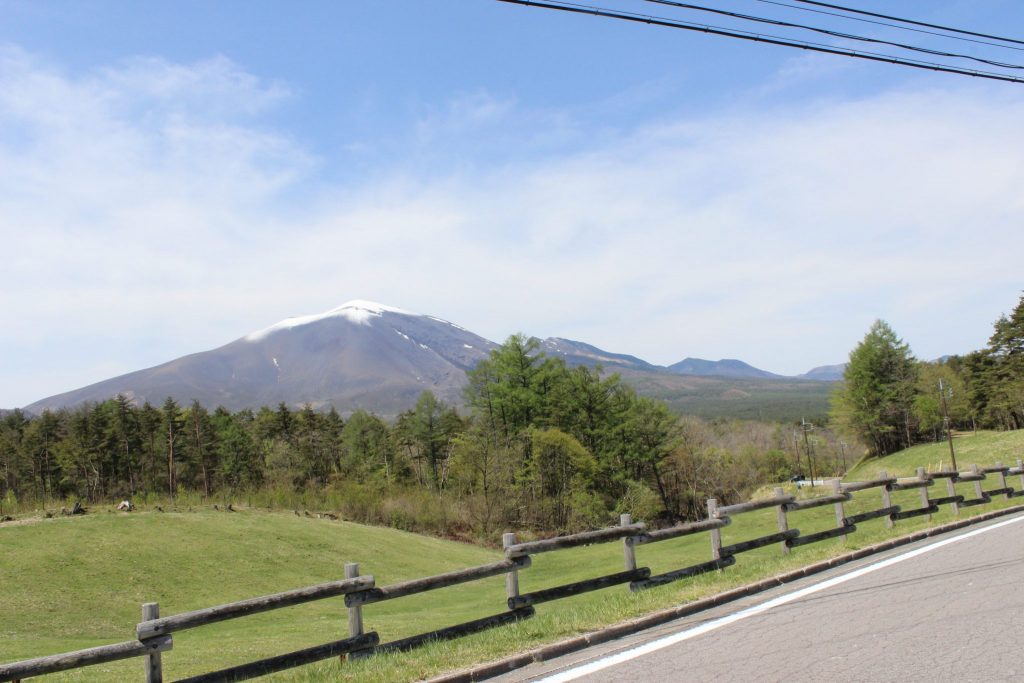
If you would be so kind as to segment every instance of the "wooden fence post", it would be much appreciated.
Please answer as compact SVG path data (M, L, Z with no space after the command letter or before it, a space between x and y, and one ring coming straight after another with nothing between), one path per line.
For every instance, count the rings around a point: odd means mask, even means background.
M720 559L722 546L720 529L716 528L710 531L710 535L712 548L712 556L715 560ZM707 500L708 519L713 519L717 518L717 512L718 504L716 498L711 498Z
M930 506L930 502L928 494L928 487L923 487L919 489L920 492L921 504L923 508L927 508ZM918 467L916 471L918 479L925 479L926 475L925 467ZM931 513L926 515L926 520L930 521L932 517Z
M890 492L887 485L882 487L881 491L882 503L883 508L888 508L892 506ZM886 527L891 528L895 525L891 515L886 515ZM879 472L879 479L888 479L887 471L883 470Z
M363 635L363 627L362 604L360 603L347 608L348 614L348 625L349 637L354 637ZM345 566L345 578L348 579L356 578L360 575L358 563L347 563Z
M508 598L514 598L520 595L519 589L518 570L513 570L506 573L506 593ZM502 539L504 549L516 544L516 533L504 533Z
M950 498L957 496L953 476L946 479L947 494ZM951 504L952 515L959 516L959 504L954 501ZM951 465L950 470L951 472Z
M781 533L789 530L788 521L785 506L785 504L780 504L777 508L778 531ZM781 487L774 487L774 497L779 498L785 495L785 490ZM789 554L790 550L784 539L780 544L783 555Z
M999 484L997 489L1006 489L1007 487L1005 476L1005 474L1002 470L996 473ZM1003 467L1002 461L997 461L995 464L996 467ZM1009 492L1004 495L1004 500L1009 500L1010 498Z
M635 550L632 537L623 537L624 565L626 571L631 571L637 569ZM620 515L620 526L626 527L632 524L631 514L625 513Z
M976 498L983 498L984 494L983 487L981 481L975 481L974 485L976 496ZM977 464L971 464L971 474L979 474L979 468Z
M146 683L162 683L162 669L161 654L158 652L144 656L145 670L145 679ZM142 621L148 621L159 618L159 604L154 602L152 603L144 603L142 606Z
M844 503L840 501L834 504L837 528L841 528L845 526L845 516ZM833 493L837 495L843 494L841 481L838 477L832 480ZM845 543L847 539L847 535L843 533L842 537Z

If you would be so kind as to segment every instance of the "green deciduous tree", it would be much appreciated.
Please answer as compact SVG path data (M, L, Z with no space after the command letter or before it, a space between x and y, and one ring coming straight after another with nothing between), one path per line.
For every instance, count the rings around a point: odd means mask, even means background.
M380 418L363 410L358 410L349 417L341 431L341 459L339 466L342 478L362 480L375 476L380 477L386 484L400 479L404 473L396 465L388 428Z
M934 440L941 440L944 436L943 394L945 401L945 408L951 423L951 428L968 420L970 415L970 409L966 385L960 374L949 363L921 363L918 367L918 376L914 401L914 412L920 431L925 434L930 434ZM940 381L942 390L940 395Z
M590 495L597 463L594 457L576 438L555 428L532 430L530 456L527 461L522 484L529 489L532 521L541 528L565 529L580 526L579 521L570 519L577 507L587 509L590 505L577 505Z

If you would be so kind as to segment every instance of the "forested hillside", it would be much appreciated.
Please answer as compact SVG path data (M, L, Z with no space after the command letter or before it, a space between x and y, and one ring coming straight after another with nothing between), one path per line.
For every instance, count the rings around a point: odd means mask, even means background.
M986 348L960 356L951 356L935 362L921 362L914 357L909 347L885 321L876 321L862 341L851 353L843 382L834 395L832 414L833 422L869 445L873 454L882 456L924 441L941 439L952 430L981 428L1009 430L1024 428L1024 295L1014 311L998 318Z

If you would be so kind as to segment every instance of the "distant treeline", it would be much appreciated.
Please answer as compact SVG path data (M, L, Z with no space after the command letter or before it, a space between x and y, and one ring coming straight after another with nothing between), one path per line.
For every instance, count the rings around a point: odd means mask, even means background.
M136 405L124 397L29 418L17 410L0 420L0 499L22 508L75 497L98 502L129 498L248 499L264 505L331 508L351 519L437 533L491 536L502 529L570 530L605 524L626 510L641 518L671 520L701 516L707 496L735 499L764 482L788 478L795 470L807 471L804 445L814 448L819 472L834 474L840 455L838 442L826 433L815 434L816 445L798 437L791 427L736 421L711 422L673 415L658 401L639 396L615 375L604 376L599 369L566 366L561 359L544 355L536 339L514 335L469 373L464 416L425 391L414 406L391 423L361 410L344 418L336 411L280 406L235 412L167 399L161 406Z
M876 321L862 341L851 353L842 384L834 395L831 415L833 424L849 433L855 434L878 455L885 455L922 441L941 439L947 429L982 428L1012 430L1024 427L1024 295L1011 315L999 316L986 348L961 356L954 356L932 363L918 361L912 354L910 348L885 321Z

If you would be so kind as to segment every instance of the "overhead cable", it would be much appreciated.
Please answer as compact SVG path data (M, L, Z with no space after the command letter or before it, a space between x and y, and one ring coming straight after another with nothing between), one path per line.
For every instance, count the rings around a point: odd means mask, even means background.
M793 40L771 35L727 29L722 27L698 24L660 17L554 0L543 1L533 0L497 0L506 3L601 17L691 31L756 42L899 65L921 69L1007 82L1024 84L1024 79L999 73L952 66L934 62L909 59L878 53L842 48L825 44Z
M870 43L887 45L913 51L944 57L966 59L1002 68L1013 69L1024 69L1024 66L1015 64L996 61L959 53L954 53L901 43L851 34L818 27L775 19L762 17L670 0L645 0L651 3L698 11L707 12L748 21L804 30L840 38Z
M839 13L799 6L777 0L755 0L762 3L812 13L841 18L847 20L882 26L910 32L914 32L934 36L1011 50L1024 51L1022 47L969 38L963 36L926 30L903 25L863 18Z
M1024 45L1024 40L1003 37L933 24L857 9L811 0L795 0L801 3L869 16L920 26L996 40Z

